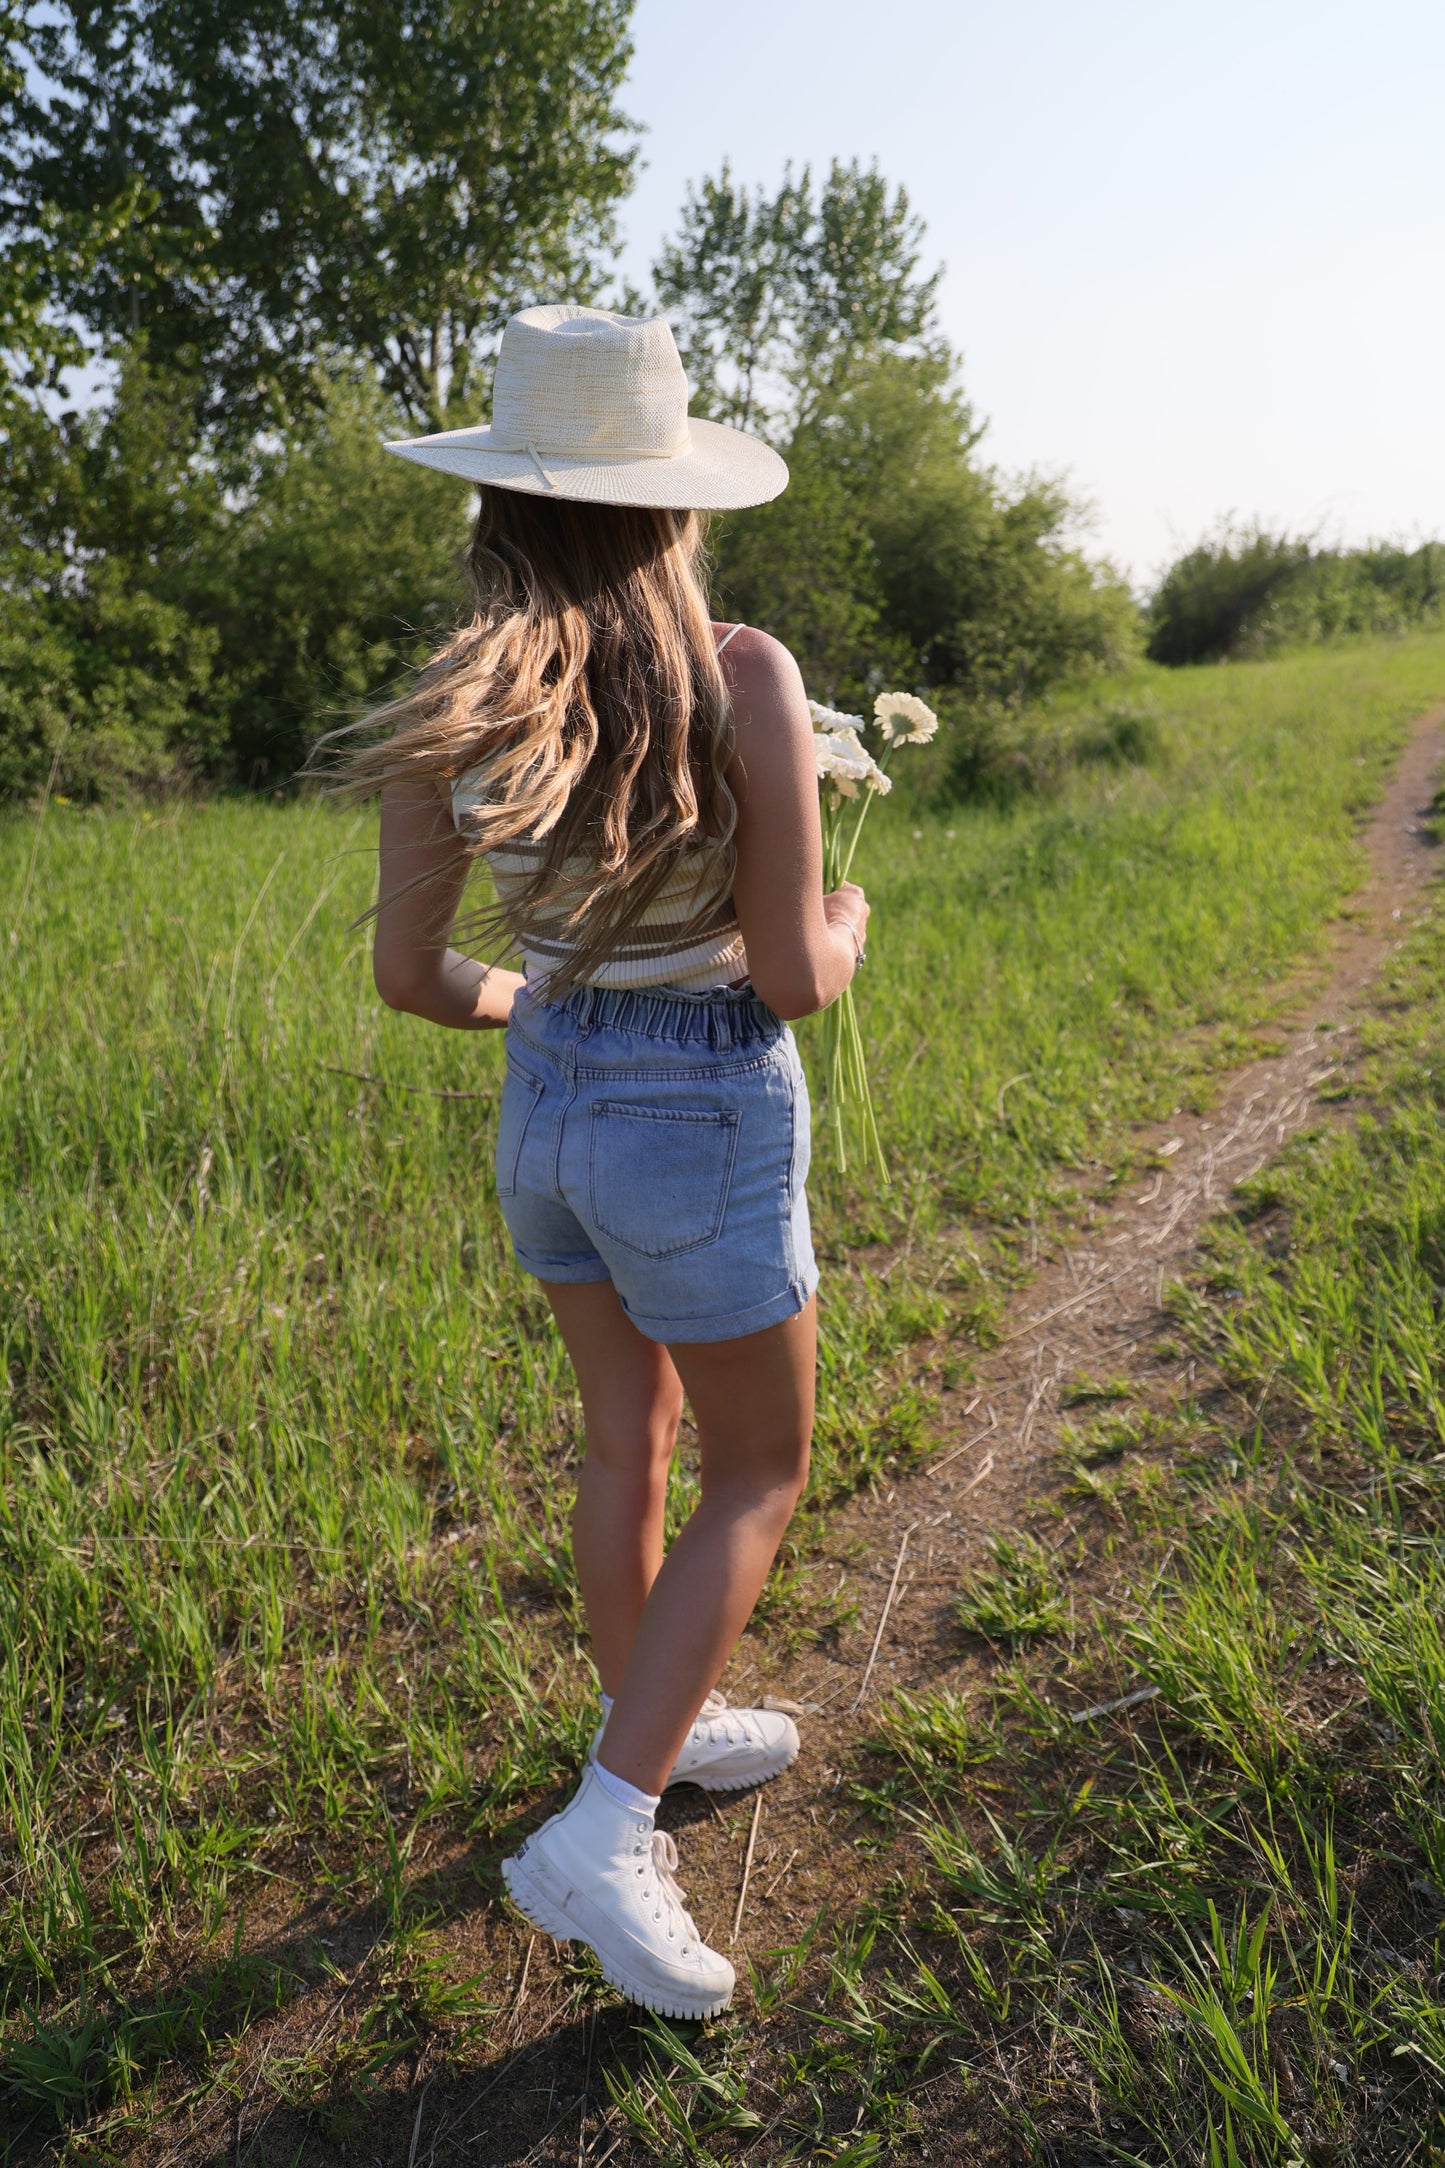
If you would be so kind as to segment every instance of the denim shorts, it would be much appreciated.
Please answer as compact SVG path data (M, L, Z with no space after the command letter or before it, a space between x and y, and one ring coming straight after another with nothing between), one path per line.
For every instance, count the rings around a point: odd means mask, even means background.
M496 1161L497 1195L520 1265L546 1282L613 1282L628 1317L645 1336L664 1343L719 1341L760 1331L801 1311L817 1286L805 1190L810 1151L808 1091L791 1031L752 991L580 988L553 1004L519 991L509 1020Z

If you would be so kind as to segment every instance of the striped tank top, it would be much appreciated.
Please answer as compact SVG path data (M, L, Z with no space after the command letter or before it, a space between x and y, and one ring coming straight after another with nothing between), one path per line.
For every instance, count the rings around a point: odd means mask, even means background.
M729 984L747 976L746 953L730 890L725 850L707 839L688 849L618 946L582 983L619 988L668 987L695 992ZM518 940L527 981L535 988L570 953L561 910L550 926L544 911ZM521 839L485 852L504 916L527 878L535 872L542 846ZM464 838L483 799L476 770L459 777L452 787L453 819ZM578 860L563 866L563 885L584 870ZM719 653L742 627L734 625L718 644Z

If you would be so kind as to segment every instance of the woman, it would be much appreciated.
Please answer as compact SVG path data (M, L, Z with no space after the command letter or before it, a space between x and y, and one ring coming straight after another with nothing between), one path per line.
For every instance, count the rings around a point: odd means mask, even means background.
M710 2016L731 1999L733 1967L700 1941L675 1878L676 1850L653 1816L670 1781L731 1790L776 1776L799 1748L792 1721L774 1711L730 1709L712 1689L757 1599L806 1479L814 1399L816 1270L807 1229L807 1090L787 1023L835 1000L861 963L869 906L853 884L825 897L811 723L797 665L766 633L710 624L702 579L703 510L762 503L786 485L783 461L745 433L688 418L684 372L665 323L555 305L514 316L501 342L491 424L388 447L478 483L481 501L470 557L475 613L383 716L390 740L349 756L352 779L383 794L374 977L385 1002L445 1027L507 1030L507 1074L499 1118L496 1188L520 1266L540 1278L576 1372L586 1420L573 1549L603 1693L604 1720L578 1793L503 1866L511 1898L539 1929L591 1945L609 1979L631 1998L669 2016ZM447 944L476 854L489 858L498 901L482 928L523 955L524 975L472 960ZM665 1486L685 1395L696 1418L701 1458L701 1501L664 1560Z

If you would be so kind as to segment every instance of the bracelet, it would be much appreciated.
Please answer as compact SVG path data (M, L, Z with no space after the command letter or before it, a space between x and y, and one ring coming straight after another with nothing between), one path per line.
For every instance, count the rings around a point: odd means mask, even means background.
M863 940L851 922L844 920L843 923L852 936L855 946L855 962L853 976L854 978L866 960L866 947Z

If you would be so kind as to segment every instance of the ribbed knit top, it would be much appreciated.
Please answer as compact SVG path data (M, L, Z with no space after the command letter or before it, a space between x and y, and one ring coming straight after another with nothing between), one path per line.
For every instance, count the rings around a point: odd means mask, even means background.
M606 960L585 975L582 983L618 988L672 986L694 991L729 984L747 975L746 953L730 891L726 853L716 841L703 840L688 848L641 916ZM534 986L570 954L563 910L549 920L545 911L525 930L515 929L527 979ZM486 852L500 906L510 923L512 904L526 879L535 873L542 845L519 840ZM457 779L452 788L453 818L463 836L484 799L476 770ZM561 885L564 891L586 873L585 862L574 858L564 864ZM719 653L740 627L734 626L717 645Z

